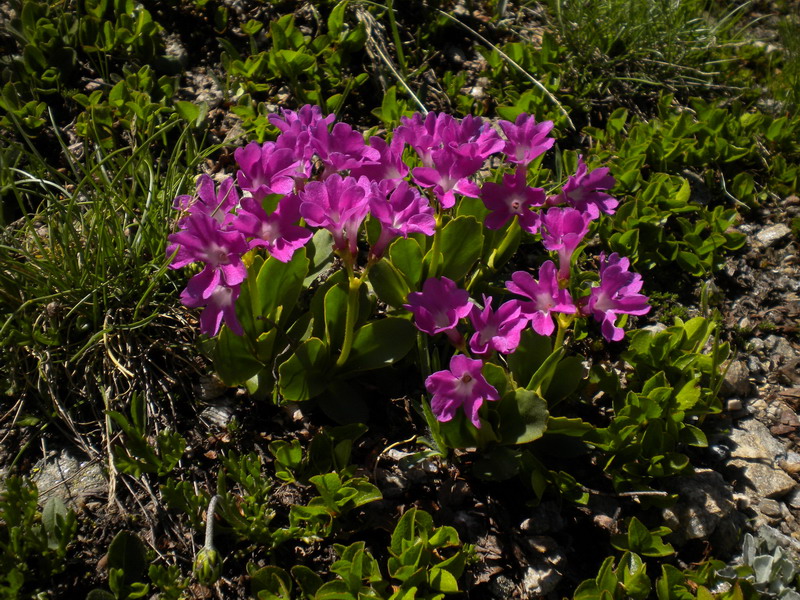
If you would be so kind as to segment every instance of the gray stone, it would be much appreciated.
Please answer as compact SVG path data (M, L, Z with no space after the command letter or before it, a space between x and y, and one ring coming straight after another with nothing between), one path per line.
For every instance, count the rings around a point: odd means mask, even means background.
M786 458L786 451L783 445L771 435L766 426L754 419L742 421L731 431L730 438L733 445L728 467L739 471L736 478L755 499L768 498L780 498L795 488L796 482L782 470L778 463Z
M408 480L400 473L395 470L389 470L378 468L376 471L376 476L377 484L384 497L389 498L396 498L403 495L409 487Z
M740 398L729 398L726 402L726 410L729 412L737 412L743 410L743 404Z
M669 483L668 490L678 495L679 499L674 506L663 509L662 513L667 526L671 528L673 532L669 539L680 545L691 539L705 539L713 534L721 522L736 511L732 491L720 474L709 469L698 469L692 476L677 478Z
M763 229L756 234L756 239L766 247L770 247L792 233L791 229L782 223L778 224L772 225Z
M80 461L65 451L41 460L34 466L32 480L36 483L39 493L39 502L42 506L51 496L59 497L69 508L79 509L81 504L89 497L107 497L108 484L102 469L98 463L89 461Z
M556 569L542 561L536 561L536 564L526 568L523 577L521 597L527 599L539 598L548 594L554 590L562 579L562 576Z
M493 578L489 584L490 592L495 598L505 600L513 597L517 587L513 580L504 575L500 574Z
M785 360L793 358L798 354L789 341L783 337L775 335L769 335L765 341L766 345L770 348L772 353L780 355Z
M721 393L725 397L737 396L740 397L746 397L749 393L751 388L751 384L749 380L749 371L745 362L739 360L735 360L730 363L722 383Z
M776 500L767 498L762 500L758 505L758 510L765 515L769 517L775 518L779 518L782 516L781 503Z
M563 520L561 516L561 510L556 503L550 501L546 501L531 509L530 518L525 519L520 525L520 528L523 532L536 535L556 531L560 531L563 527Z

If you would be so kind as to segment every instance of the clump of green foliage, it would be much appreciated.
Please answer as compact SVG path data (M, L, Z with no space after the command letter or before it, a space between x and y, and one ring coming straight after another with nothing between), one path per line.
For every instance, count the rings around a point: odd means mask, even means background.
M48 588L65 569L69 546L74 540L77 529L77 518L73 510L68 510L58 497L51 496L40 511L38 504L39 495L36 485L29 480L16 476L9 476L3 482L4 489L0 493L0 597L6 598L31 597L38 593L46 593Z

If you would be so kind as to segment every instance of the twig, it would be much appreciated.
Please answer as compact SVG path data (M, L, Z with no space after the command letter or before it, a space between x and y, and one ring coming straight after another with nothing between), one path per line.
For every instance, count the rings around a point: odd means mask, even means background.
M439 9L434 9L439 13L457 24L463 28L489 47L498 53L502 58L516 69L525 77L545 94L550 101L557 107L564 117L572 130L576 130L574 123L571 120L568 113L564 107L546 87L509 56L476 31L453 16L446 12Z

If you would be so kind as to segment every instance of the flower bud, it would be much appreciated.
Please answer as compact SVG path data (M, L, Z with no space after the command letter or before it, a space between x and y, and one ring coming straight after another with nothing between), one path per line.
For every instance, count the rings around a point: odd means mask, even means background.
M200 584L208 586L212 585L220 578L221 572L222 560L217 550L213 547L203 547L198 553L195 559L193 571L195 576Z

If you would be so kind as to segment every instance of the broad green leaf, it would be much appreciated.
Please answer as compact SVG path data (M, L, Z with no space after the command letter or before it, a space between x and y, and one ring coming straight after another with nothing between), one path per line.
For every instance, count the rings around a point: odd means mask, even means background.
M328 348L322 340L313 337L300 344L290 358L279 366L279 388L285 399L291 401L302 401L307 400L321 393L328 386L327 373L330 363Z
M551 354L552 348L550 338L536 334L531 328L527 328L521 333L520 343L516 351L507 357L508 365L518 386L526 386L536 371Z
M505 481L517 475L520 470L520 462L518 454L513 450L505 446L496 446L484 453L473 463L473 472L478 478L489 481Z
M348 306L348 289L347 285L343 283L330 288L325 295L324 302L324 311L326 343L328 347L332 352L336 352L341 348L345 335L346 321Z
M523 444L539 438L544 434L547 424L548 414L546 401L536 392L519 388L516 390L508 393L498 402L496 407L500 416L500 423L498 433L503 444Z
M142 541L136 534L126 531L120 531L113 539L108 550L108 563L109 569L121 569L124 574L124 581L128 583L140 581L145 572L147 563L146 549Z
M390 365L402 359L412 348L416 338L415 329L409 320L396 317L388 317L380 320L368 323L356 331L350 355L342 370L347 373L375 369Z
M376 294L380 300L395 308L399 308L406 302L410 289L408 283L403 275L385 257L383 259L370 267L368 278Z
M403 275L412 290L419 290L421 282L423 261L423 253L418 242L412 238L399 238L391 244L389 251L389 257L396 270Z
M342 30L344 22L344 15L348 0L342 0L330 12L327 23L329 35L334 38L338 38Z
M197 105L191 102L181 101L175 101L174 105L177 113L184 120L191 124L195 124L197 121L201 113L201 108Z
M557 367L544 395L549 404L553 404L565 398L577 390L584 380L586 369L583 364L582 356L571 356L563 359L558 363Z
M293 586L291 578L287 572L279 567L271 565L268 565L256 570L248 568L248 573L250 578L251 594L258 598L279 598L283 600L290 600Z
M454 281L459 281L468 273L480 256L483 243L483 232L480 223L473 217L457 217L445 225L441 232L441 243L440 250L442 254L442 261L440 269L440 275L449 278Z
M297 304L309 266L309 261L304 252L297 251L288 263L284 263L272 257L268 258L260 268L257 278L258 300L254 305L258 307L258 312L253 316L257 319L264 318L285 326L290 314Z
M315 571L304 565L296 565L291 568L291 573L300 588L301 591L304 596L310 598L314 597L316 593L323 585L323 580Z
M214 367L221 380L228 386L242 385L264 368L264 364L255 358L247 340L246 336L239 336L231 332L227 326L223 326L217 338L217 342L213 354Z
M54 542L57 548L58 541L57 540L60 528L59 521L63 522L67 518L68 512L64 503L57 495L52 495L45 504L42 510L42 514L41 518L43 526L49 542Z
M457 581L455 577L452 574L445 570L437 568L432 568L428 573L428 583L432 589L446 593L454 593L459 591Z

